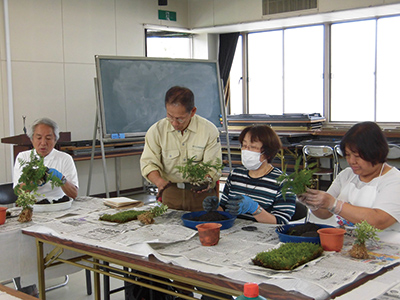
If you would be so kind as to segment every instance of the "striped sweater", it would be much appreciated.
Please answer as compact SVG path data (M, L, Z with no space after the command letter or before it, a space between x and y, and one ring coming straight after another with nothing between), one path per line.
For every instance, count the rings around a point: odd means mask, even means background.
M228 177L221 198L220 205L225 209L229 196L242 195L247 195L255 201L265 210L275 216L278 224L285 224L289 222L295 211L295 206L296 196L291 193L287 193L286 200L283 197L281 191L281 185L278 184L276 180L282 173L281 169L275 168L269 173L259 178L253 178L248 175L248 170L243 167L233 169ZM240 216L242 218L248 219L256 221L254 217L249 212Z

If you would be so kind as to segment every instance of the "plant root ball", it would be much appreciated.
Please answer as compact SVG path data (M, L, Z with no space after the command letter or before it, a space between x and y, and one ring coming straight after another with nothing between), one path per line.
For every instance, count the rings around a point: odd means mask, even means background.
M349 251L350 256L354 258L361 259L368 259L369 257L365 244L360 245L355 243Z

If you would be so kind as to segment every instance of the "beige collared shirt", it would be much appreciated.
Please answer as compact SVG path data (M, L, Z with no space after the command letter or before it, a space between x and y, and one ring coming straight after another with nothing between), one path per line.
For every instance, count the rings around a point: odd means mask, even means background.
M181 175L175 167L186 163L187 159L196 156L195 161L216 162L217 158L222 162L222 156L219 132L215 125L209 121L195 114L191 119L188 127L184 130L183 134L179 131L175 130L169 121L165 118L152 125L146 133L144 150L140 160L141 172L145 179L150 172L157 170L164 179L174 183L185 182ZM214 184L220 177L222 173L213 171L210 175L213 179Z

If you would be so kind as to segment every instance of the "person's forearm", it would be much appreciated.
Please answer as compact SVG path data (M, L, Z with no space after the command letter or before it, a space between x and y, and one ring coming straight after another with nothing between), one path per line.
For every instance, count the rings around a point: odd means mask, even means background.
M317 217L321 219L327 219L331 217L332 216L332 212L331 214L327 209L318 209L316 210L311 210L312 213Z
M371 208L356 206L349 203L344 203L340 210L339 215L345 219L355 224L363 221L364 220L368 222L371 225L379 229L383 230L397 222L397 220L392 216L384 211L380 209Z
M159 171L151 171L147 176L148 180L149 180L154 184L156 185L159 190L162 190L168 183L168 181L164 180L160 175Z
M260 209L262 209L261 213L258 214L254 216L255 215L253 215L256 220L260 223L275 224L277 223L276 217L272 214L268 212L262 208Z
M61 186L61 187L63 191L67 196L72 198L75 199L78 195L78 189L74 184L67 180L65 184Z

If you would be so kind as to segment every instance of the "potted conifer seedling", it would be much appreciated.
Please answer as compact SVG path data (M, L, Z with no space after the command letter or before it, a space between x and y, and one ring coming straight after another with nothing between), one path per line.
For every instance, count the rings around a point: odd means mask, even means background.
M189 183L195 186L194 191L200 191L206 189L210 183L212 179L207 176L211 170L215 170L218 172L223 169L223 165L220 159L217 159L215 165L211 161L207 162L195 162L195 156L191 157L193 158L188 159L186 163L182 166L175 166L181 174L182 173L183 178L189 181Z
M355 224L354 235L355 239L354 243L352 247L349 251L350 257L361 259L365 259L369 258L366 246L366 240L378 241L379 239L376 233L382 231L367 223L369 222L364 221Z
M22 168L22 172L17 185L15 186L14 191L17 196L16 205L22 208L18 221L21 222L28 222L32 220L33 206L36 203L37 197L41 195L37 193L38 187L50 181L51 181L52 187L62 185L62 181L55 176L51 176L48 172L48 168L44 164L44 157L36 155L32 149L30 156L30 161L18 160Z

